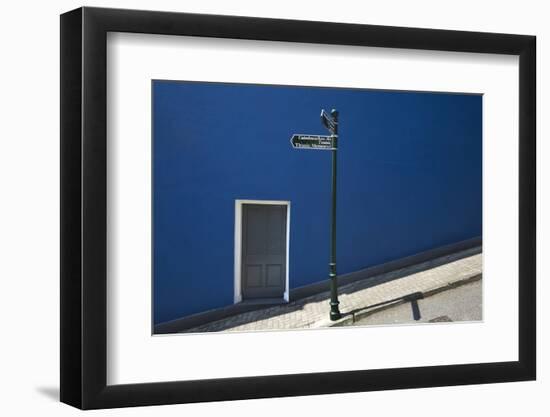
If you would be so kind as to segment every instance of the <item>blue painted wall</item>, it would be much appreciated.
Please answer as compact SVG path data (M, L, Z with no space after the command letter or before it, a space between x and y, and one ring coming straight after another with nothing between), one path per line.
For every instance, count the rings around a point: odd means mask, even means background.
M291 200L290 264L289 271L291 289L325 279L329 253L330 177L330 151L294 150L288 141L293 133L326 134L319 120L320 108L340 110L340 130L338 186L338 274L346 273L481 235L482 225L482 96L472 95L379 91L345 89L153 81L153 174L154 324L233 303L234 223L234 199Z

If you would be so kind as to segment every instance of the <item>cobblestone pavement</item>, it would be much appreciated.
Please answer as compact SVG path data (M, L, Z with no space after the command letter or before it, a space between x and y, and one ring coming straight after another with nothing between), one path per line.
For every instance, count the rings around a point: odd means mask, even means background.
M478 321L482 320L482 281L480 280L466 284L448 291L444 291L429 297L417 301L418 307L418 315L415 319L411 303L405 303L359 319L348 325L359 326L382 325L394 324L442 322Z
M363 309L376 304L417 292L425 293L447 287L455 283L463 282L480 276L482 269L482 255L477 248L419 264L339 287L340 310L344 317L349 316L351 312ZM328 291L285 304L248 312L240 314L183 331L189 333L220 331L239 331L280 330L327 327L333 324L328 319L330 309L329 304L330 295Z

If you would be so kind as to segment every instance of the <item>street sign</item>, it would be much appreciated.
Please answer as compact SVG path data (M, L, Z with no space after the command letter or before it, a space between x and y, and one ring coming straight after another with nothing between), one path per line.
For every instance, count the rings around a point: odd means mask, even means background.
M291 143L294 148L314 149L325 150L337 150L333 145L334 138L332 136L320 135L316 135L294 134L291 139Z
M332 117L328 115L328 114L323 108L322 110L320 116L322 124L333 134L336 134L336 124Z
M329 316L332 321L339 320L342 316L339 310L338 290L336 264L336 195L337 183L336 179L337 169L338 123L339 113L336 109L332 109L330 115L323 108L320 115L322 124L331 132L331 136L319 135L294 134L290 141L293 147L297 149L309 149L332 150L332 182L331 186L332 190L331 209L331 250L329 266L330 292L330 311Z

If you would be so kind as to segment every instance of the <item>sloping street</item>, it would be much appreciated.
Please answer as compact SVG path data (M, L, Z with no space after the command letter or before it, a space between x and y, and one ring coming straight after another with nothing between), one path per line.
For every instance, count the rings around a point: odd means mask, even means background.
M455 300L453 288L480 280L482 271L482 255L478 247L412 266L339 287L340 309L343 317L335 323L329 319L329 291L285 304L239 314L189 329L180 332L189 333L223 331L251 331L282 330L352 325L365 317L403 304L407 304L399 314L387 316L388 323L410 322L411 305L415 302L424 304L422 299L443 291L449 290L445 302L451 305L460 303L461 296ZM472 295L474 304L481 299L481 285L477 285ZM441 309L439 316L444 316L446 309Z

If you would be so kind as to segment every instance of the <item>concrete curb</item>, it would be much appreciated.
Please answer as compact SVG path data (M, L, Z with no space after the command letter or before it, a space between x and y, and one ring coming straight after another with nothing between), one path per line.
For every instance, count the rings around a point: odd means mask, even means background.
M408 302L409 302L406 298L411 294L406 294L394 301L388 300L388 302L383 304L378 302L376 307L368 307L345 314L340 320L334 321L330 321L330 319L324 319L311 324L310 328L342 327L351 325L358 320ZM418 294L422 296L417 298L426 298L436 294L468 284L482 279L482 273L476 273L456 281L448 282L447 284L438 286L419 293Z

